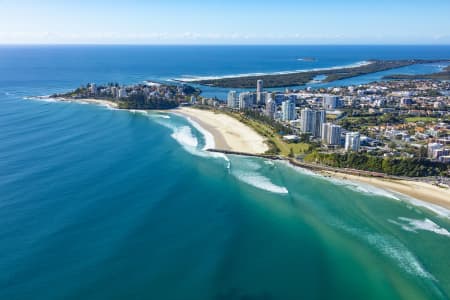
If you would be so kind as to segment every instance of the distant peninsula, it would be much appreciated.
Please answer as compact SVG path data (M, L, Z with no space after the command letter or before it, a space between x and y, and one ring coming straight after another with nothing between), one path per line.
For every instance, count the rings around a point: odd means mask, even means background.
M403 74L397 74L386 76L382 79L401 80L421 80L425 79L432 80L450 80L450 66L447 66L443 71L430 74L417 74L413 75Z
M296 86L304 85L312 81L317 76L327 76L321 81L326 83L359 76L408 66L418 64L425 64L443 62L450 62L449 59L428 60L420 59L412 59L408 60L371 60L363 65L352 67L333 68L280 74L274 74L254 76L244 76L209 79L190 81L191 83L224 88L254 88L255 81L260 80L264 80L265 87L270 88L274 88Z
M109 83L106 85L98 85L94 83L88 84L66 93L50 95L50 98L59 99L65 101L83 101L110 104L114 107L121 109L156 110L172 109L178 107L181 103L191 101L197 97L201 92L200 90L191 86L185 84L177 85L169 85L150 82L146 82L145 84L141 84L125 86L121 86L117 83Z

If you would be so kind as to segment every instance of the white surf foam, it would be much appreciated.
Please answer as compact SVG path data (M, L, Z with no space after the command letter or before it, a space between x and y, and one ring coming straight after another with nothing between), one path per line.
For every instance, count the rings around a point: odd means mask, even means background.
M151 116L157 118L170 119L170 116L161 114L148 114Z
M351 180L341 179L325 176L310 170L295 166L293 166L289 163L285 161L278 162L295 170L300 173L315 177L321 178L335 184L370 195L373 195L385 197L395 200L399 201L403 201L415 207L423 208L436 214L436 215L450 219L450 210L440 206L417 199L411 197L403 194L390 191L375 187L371 185L352 181Z
M175 113L172 114L182 117L188 121L192 127L199 131L202 135L204 139L205 143L201 149L200 144L197 138L194 134L189 126L183 126L179 127L172 122L170 116L159 114L151 114L151 113L147 115L154 119L157 123L166 127L172 130L173 132L171 136L187 151L191 154L196 156L208 158L216 158L225 160L227 164L227 169L231 169L231 163L229 159L225 154L206 151L208 149L213 149L215 146L214 139L211 133L206 130L197 123L190 119L182 115Z
M206 151L206 150L215 148L215 143L214 136L208 131L201 126L201 125L190 118L186 116L174 113L175 114L187 120L203 137L204 141L204 145L202 149L195 152L195 154L204 157L210 157L224 159L227 163L227 169L231 169L231 163L230 159L226 155L222 153L212 152Z
M407 249L404 245L397 240L391 237L383 236L379 234L370 234L366 235L366 239L370 244L374 246L387 256L395 260L398 265L404 270L409 273L416 276L433 280L435 280L433 276L425 269L412 252Z
M191 148L196 148L198 144L198 140L197 139L192 133L191 128L187 126L182 126L184 127L176 128L175 130L171 136L183 146Z
M399 241L393 237L369 232L365 230L355 228L344 224L340 221L334 221L333 225L351 234L361 240L365 241L383 254L395 261L400 268L409 273L415 276L430 279L435 281L435 278L424 268L420 262L410 250Z
M391 223L399 226L404 230L412 232L417 233L418 230L431 232L435 233L439 235L450 237L450 232L446 229L441 227L429 219L422 220L399 217L398 220L400 221L391 220L387 220Z
M275 165L273 161L267 160L264 161L264 162L266 165L273 166Z
M241 181L262 190L268 191L272 193L283 194L288 194L288 190L285 187L276 185L277 184L272 183L270 179L262 175L255 172L249 172L238 170L240 171L234 171L232 172L235 177Z
M391 198L397 200L399 200L398 196L394 193L372 186L368 184L354 182L348 180L325 176L316 172L303 168L291 165L288 161L281 161L280 163L291 168L300 173L306 175L319 178L327 181L333 184L337 185L342 186L349 189L358 191L358 192L373 196L381 196Z
M404 201L416 207L419 207L424 208L442 217L444 217L450 219L450 210L440 206L417 199L401 194L399 194L399 196L400 200Z
M202 150L214 149L215 147L215 142L214 137L210 132L205 129L199 124L188 117L185 117L191 125L199 131L202 135L205 141L205 144Z
M42 102L50 102L48 103L62 102L54 98L40 97L25 97L22 99L26 100L30 100Z
M423 208L432 212L439 216L444 217L450 219L450 210L440 206L417 199L411 197L403 194L391 191L386 190L367 184L344 179L340 179L329 177L321 176L330 182L339 185L370 195L380 196L392 199L398 201L402 201L412 205L412 206L417 207Z
M272 72L258 73L246 73L234 74L219 76L202 76L184 75L180 78L173 79L177 81L188 82L203 80L215 80L231 78L235 78L255 76L279 75L308 72L315 71L326 71L340 69L358 67L373 64L369 61L361 61L353 64L351 64L331 67L323 68L303 69L287 71Z
M131 113L145 115L150 115L146 112L148 111L143 110L129 109L128 111Z
M273 183L269 177L265 176L261 173L263 168L262 163L266 164L267 161L249 158L235 157L233 160L236 166L231 172L234 177L243 182L247 184L262 190L268 191L272 193L283 194L287 194L289 193L287 188Z

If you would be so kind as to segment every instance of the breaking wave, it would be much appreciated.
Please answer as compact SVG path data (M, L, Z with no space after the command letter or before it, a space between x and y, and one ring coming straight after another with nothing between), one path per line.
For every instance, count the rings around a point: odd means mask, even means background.
M233 174L236 178L245 183L257 188L274 193L281 194L288 194L288 190L285 187L276 185L277 184L272 183L270 179L262 175L255 172L238 171L234 171Z
M263 165L259 163L255 160L247 158L238 158L235 164L236 167L232 169L231 174L240 181L257 188L263 190L273 193L285 195L289 193L287 188L283 186L278 185L272 182L271 179L267 177L262 174L263 170ZM260 161L268 168L271 168L275 165L269 165L264 161Z
M198 141L196 137L192 134L191 128L187 126L182 126L184 127L176 128L175 130L171 136L183 146L189 148L189 149L193 148L195 149L198 145Z
M417 233L418 230L431 232L435 233L439 235L450 237L450 232L446 229L441 227L429 219L422 220L399 217L398 221L392 220L387 220L391 223L399 226L403 229L407 231Z
M337 220L333 225L347 232L372 246L384 255L395 261L400 268L410 274L419 277L429 279L436 281L436 280L424 267L411 251L409 251L405 245L393 237L374 233L348 226Z

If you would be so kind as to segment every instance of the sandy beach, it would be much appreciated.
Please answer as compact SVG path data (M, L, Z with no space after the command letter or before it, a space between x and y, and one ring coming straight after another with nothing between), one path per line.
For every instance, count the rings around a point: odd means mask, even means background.
M253 154L261 154L265 152L269 149L265 142L265 139L252 129L246 125L231 117L220 113L215 113L211 111L190 108L182 107L172 111L182 115L188 117L199 124L213 135L216 149L243 152Z
M441 187L428 183L409 180L394 180L360 176L350 175L342 173L328 172L319 172L322 174L335 178L368 184L382 189L398 193L420 200L443 207L450 210L450 188Z
M197 123L213 135L215 144L215 149L225 150L255 154L262 154L268 150L265 139L251 128L235 119L227 115L210 111L185 107L181 107L171 111L189 118L193 121ZM368 184L381 189L398 193L442 207L450 210L450 188L440 187L429 183L410 180L397 180L351 175L343 173L326 171L319 171L320 174L342 180L346 180L358 183ZM118 104L112 101L95 99L78 99L55 98L57 101L80 102L106 106L113 108L118 108Z
M188 117L199 124L207 130L214 136L216 149L227 150L257 154L264 153L268 148L264 142L264 138L246 125L227 115L210 111L183 107L173 111ZM428 183L409 180L396 180L350 175L336 172L320 171L318 173L338 179L367 184L381 189L398 193L442 207L450 210L450 188L441 187Z

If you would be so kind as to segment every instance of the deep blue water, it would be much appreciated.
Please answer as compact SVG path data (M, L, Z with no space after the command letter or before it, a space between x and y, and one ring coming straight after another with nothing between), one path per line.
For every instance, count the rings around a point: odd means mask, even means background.
M408 59L412 58L431 59L450 58L450 46L1 46L0 51L0 71L4 74L1 81L2 87L14 89L24 87L40 90L44 92L66 90L91 82L106 83L112 81L123 83L134 83L146 80L156 80L163 81L181 78L216 76L257 73L267 73L349 65L371 59ZM382 78L382 75L398 72L397 69L380 74L368 75L361 78L348 80L330 84L337 85L365 83ZM430 73L439 69L435 66L415 66L405 68L406 73ZM206 96L216 96L224 100L227 90L203 87ZM316 58L314 62L299 61L300 58Z
M449 58L450 47L255 47L33 46L23 47L0 47L0 299L350 299L450 299L450 212L425 205L413 205L409 199L369 187L331 180L281 164L263 160L208 154L201 149L209 142L197 128L181 117L170 114L118 111L99 106L30 100L26 97L65 91L89 82L105 82L135 83L146 79L167 80L184 76L204 76L283 71L350 64L372 58ZM317 62L298 62L301 57L316 57ZM224 95L222 90L208 89L210 95ZM352 83L372 80L372 75L367 78L355 78ZM437 66L420 66L430 71ZM411 73L423 70L410 67Z

